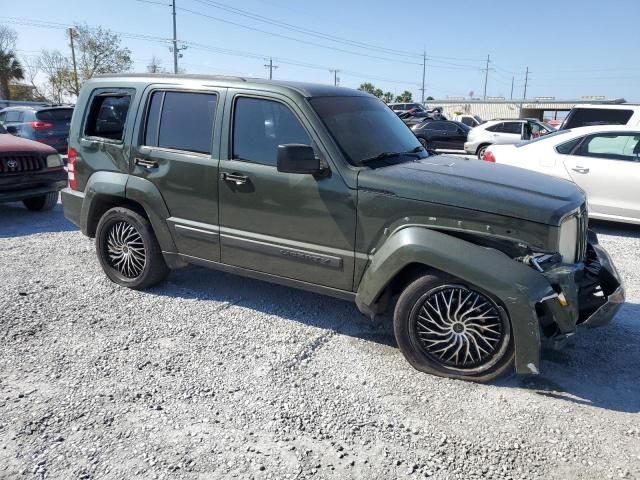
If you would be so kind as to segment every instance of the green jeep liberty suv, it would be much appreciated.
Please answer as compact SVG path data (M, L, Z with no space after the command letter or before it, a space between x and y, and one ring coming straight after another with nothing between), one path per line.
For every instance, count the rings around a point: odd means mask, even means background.
M542 335L559 343L581 326L607 324L624 301L622 282L607 253L598 244L595 234L588 231L585 195L572 183L512 167L461 158L429 155L402 121L378 99L354 90L321 85L216 76L138 75L100 76L84 83L73 116L69 141L69 186L62 193L65 216L96 240L97 255L108 278L120 285L142 290L163 280L171 269L192 263L355 301L360 311L374 318L393 305L394 332L401 352L415 368L432 374L485 382L508 372L538 374Z

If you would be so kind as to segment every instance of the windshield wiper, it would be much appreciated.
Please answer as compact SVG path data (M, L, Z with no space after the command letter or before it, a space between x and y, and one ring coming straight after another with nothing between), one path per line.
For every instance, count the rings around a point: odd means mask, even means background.
M415 155L423 151L425 149L421 146L418 146L413 149L408 151L398 152L383 152L377 155L360 161L361 164L369 163L370 162L382 160L405 155Z

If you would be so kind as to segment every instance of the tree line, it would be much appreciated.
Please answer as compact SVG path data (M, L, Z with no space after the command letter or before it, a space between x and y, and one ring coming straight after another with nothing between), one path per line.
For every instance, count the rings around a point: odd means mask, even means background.
M408 103L413 101L412 94L410 91L406 90L399 95L395 96L392 92L385 92L371 83L367 82L361 84L357 89L371 94L381 99L386 103L391 103L395 101L397 103ZM426 100L435 100L430 95Z

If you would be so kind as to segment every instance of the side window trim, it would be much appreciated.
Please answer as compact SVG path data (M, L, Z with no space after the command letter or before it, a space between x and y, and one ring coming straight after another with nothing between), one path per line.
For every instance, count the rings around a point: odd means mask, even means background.
M133 102L134 102L136 94L136 90L132 88L121 89L105 88L97 88L91 92L88 103L87 101L88 106L85 110L81 128L81 139L85 139L97 142L101 142L116 145L123 145L125 140L128 125L129 125ZM93 103L97 97L102 97L102 96L106 97L110 96L115 97L119 97L130 96L130 103L122 130L122 139L120 140L111 139L103 137L86 134L87 126Z
M233 95L231 104L229 138L228 159L235 161L239 161L273 168L277 168L277 165L271 165L257 162L253 160L240 158L234 158L234 145L235 123L235 118L238 99L243 98L271 101L281 104L288 109L304 130L309 138L312 147L317 150L316 144L312 136L302 120L295 110L288 104L284 100L266 95L254 94L246 92L242 92Z

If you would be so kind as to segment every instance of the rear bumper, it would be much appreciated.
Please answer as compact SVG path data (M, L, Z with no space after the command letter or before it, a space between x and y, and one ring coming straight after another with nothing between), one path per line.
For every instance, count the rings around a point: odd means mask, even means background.
M57 170L13 175L6 175L0 176L0 202L10 202L23 200L25 199L59 191L67 185L67 173L62 169Z
M478 146L478 142L465 142L464 145L464 149L466 153L474 155L476 154Z
M67 219L77 226L82 229L81 218L82 207L85 196L84 192L73 190L67 187L61 191L61 198L63 207L64 215Z

